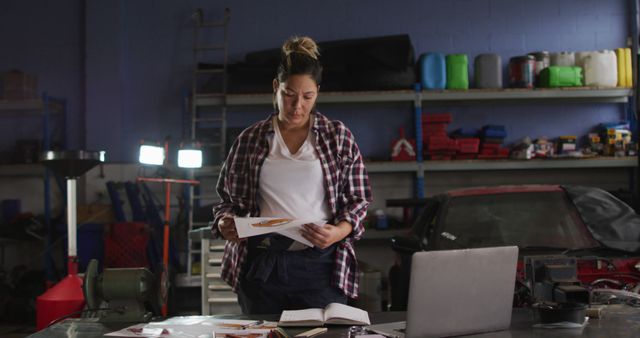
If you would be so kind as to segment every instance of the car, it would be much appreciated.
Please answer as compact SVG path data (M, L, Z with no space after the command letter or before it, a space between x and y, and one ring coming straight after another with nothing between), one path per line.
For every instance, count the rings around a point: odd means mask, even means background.
M548 298L574 298L589 302L583 295L596 296L595 291L618 290L604 295L608 300L630 298L640 304L640 216L628 205L606 191L595 187L548 185L515 185L511 186L479 187L448 191L426 199L407 235L392 237L391 246L398 258L390 270L391 310L406 310L411 255L418 251L462 249L514 245L519 246L519 258L514 293L514 306L528 306L538 301L554 301ZM459 278L468 278L462 270Z

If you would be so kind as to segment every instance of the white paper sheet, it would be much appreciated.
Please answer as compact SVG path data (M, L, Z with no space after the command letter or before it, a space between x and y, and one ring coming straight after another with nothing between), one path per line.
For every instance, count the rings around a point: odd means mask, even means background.
M583 323L568 322L546 323L538 323L533 325L534 328L557 329L569 329L584 328L588 322L589 318L590 317L585 317L585 319Z
M268 332L276 328L277 323L264 321L258 322L251 320L213 319L214 318L198 317L203 319L194 322L184 317L176 317L160 322L154 322L143 324L136 324L120 330L105 334L106 337L135 337L158 338L181 338L210 337L214 336L223 337L227 334L236 335L240 337L247 337L266 336Z
M313 246L313 244L304 238L299 231L305 223L306 224L311 223L320 225L325 223L323 221L285 218L261 217L235 217L234 219L239 238L251 237L252 236L275 232L309 246Z

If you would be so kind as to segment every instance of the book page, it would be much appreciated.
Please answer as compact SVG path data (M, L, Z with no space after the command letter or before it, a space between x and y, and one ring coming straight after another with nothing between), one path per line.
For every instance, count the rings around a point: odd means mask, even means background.
M138 324L116 331L105 334L104 337L142 337L146 338L161 337L204 337L237 336L243 338L259 338L266 337L270 331L277 328L277 323L267 321L255 320L218 319L205 316L183 316L179 317L173 317L163 321Z
M338 303L330 303L325 309L325 316L324 321L328 323L341 324L354 324L369 325L370 323L368 312L361 309Z
M288 323L299 322L301 321L308 322L308 321L322 323L324 317L323 313L323 309L311 308L312 309L296 310L286 310L282 312L279 322L280 325Z

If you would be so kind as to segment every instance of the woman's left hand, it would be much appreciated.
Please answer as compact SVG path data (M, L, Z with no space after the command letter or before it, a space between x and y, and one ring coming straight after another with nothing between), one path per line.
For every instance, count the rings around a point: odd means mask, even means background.
M337 225L327 224L322 225L310 224L304 224L301 230L301 233L304 238L308 240L316 247L324 249L335 243L340 241L349 235L353 227L348 222L342 222Z

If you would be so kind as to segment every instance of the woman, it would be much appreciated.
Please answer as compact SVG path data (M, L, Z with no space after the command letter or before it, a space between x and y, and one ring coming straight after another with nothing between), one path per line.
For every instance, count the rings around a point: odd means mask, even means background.
M340 121L331 121L315 110L322 73L318 49L314 41L307 37L292 37L283 44L280 64L273 84L275 113L268 118L249 127L241 133L234 143L222 169L216 189L222 201L214 207L214 235L227 239L222 265L222 277L238 294L239 301L244 313L279 313L283 310L323 307L332 302L346 303L347 297L356 298L358 294L357 266L353 243L362 237L364 231L363 222L371 197L367 173L358 147L351 132ZM306 224L301 231L302 236L315 246L311 247L275 233L243 239L238 239L233 216L284 217L306 219L323 219L325 224Z

